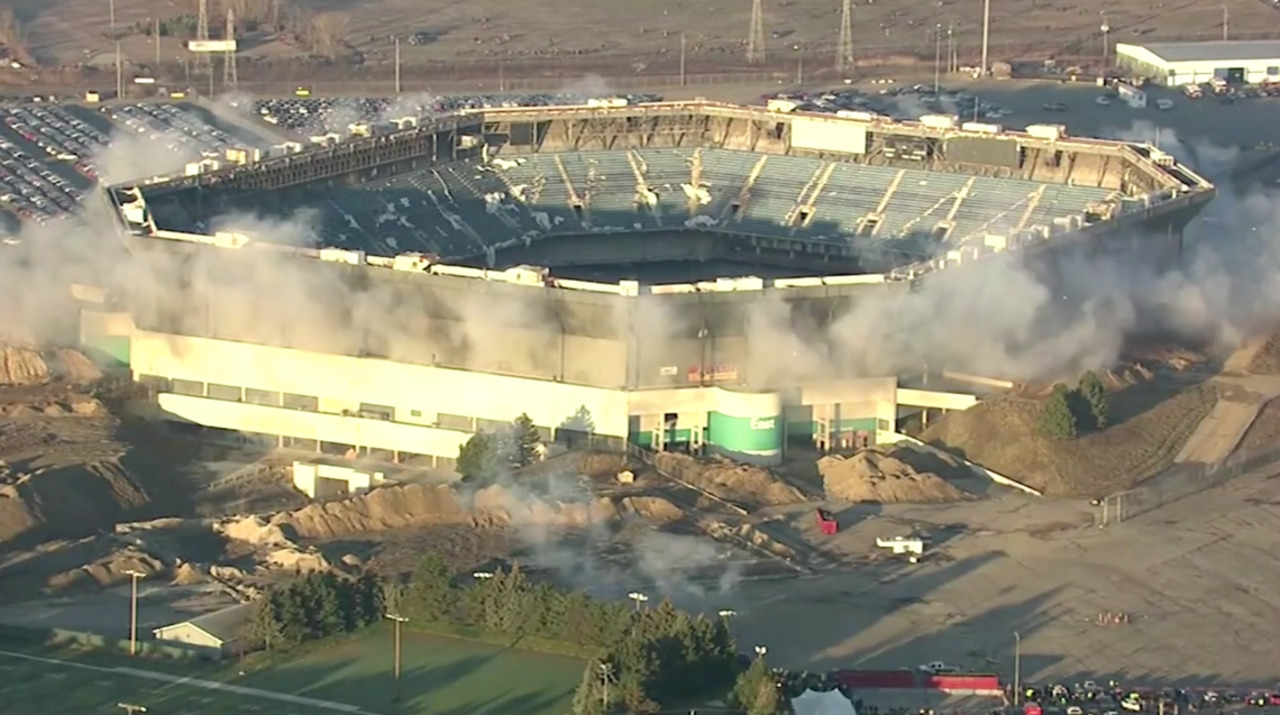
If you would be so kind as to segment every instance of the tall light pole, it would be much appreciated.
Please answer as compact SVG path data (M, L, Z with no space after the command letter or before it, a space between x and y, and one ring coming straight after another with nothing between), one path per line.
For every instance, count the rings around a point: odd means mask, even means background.
M397 614L389 613L384 617L394 622L394 636L393 675L394 685L393 698L393 702L399 702L401 694L400 687L401 663L401 627L403 623L408 621L408 619Z
M737 615L737 611L730 609L722 609L718 611L718 615L722 618L727 620Z
M115 0L109 0L110 30L112 38L115 38L116 21Z
M494 578L494 573L486 571L477 571L472 574L473 578L479 581L485 581Z
M1109 33L1111 28L1104 15L1100 30L1102 34L1103 44L1103 54L1102 58L1103 70L1105 76L1108 65L1109 57Z
M400 40L398 36L394 36L394 92L398 95L402 92L401 77L401 59Z
M642 593L635 591L628 593L628 597L635 603L636 612L640 610L643 603L648 601L649 597Z
M1229 11L1227 6L1223 4L1222 9L1223 14L1222 29L1222 39L1224 42L1229 40Z
M761 645L755 645L754 650L758 658L762 658L766 655L768 650L766 646Z
M613 678L613 669L611 663L600 663L599 666L603 686L602 693L602 700L603 710L608 710L610 701L609 696L609 686Z
M990 0L984 0L983 15L982 40L981 57L981 76L985 77L988 73L989 67L988 62L990 19Z
M118 703L116 707L123 710L129 715L133 715L136 713L146 713L148 710L146 706L136 704L124 703Z
M1014 688L1013 700L1014 706L1017 707L1019 703L1021 695L1021 650L1020 646L1021 642L1020 633L1016 631L1013 634L1015 643L1014 662Z
M130 569L125 572L131 579L130 616L130 656L136 655L137 641L137 623L138 585L139 579L143 578L147 575L142 572Z

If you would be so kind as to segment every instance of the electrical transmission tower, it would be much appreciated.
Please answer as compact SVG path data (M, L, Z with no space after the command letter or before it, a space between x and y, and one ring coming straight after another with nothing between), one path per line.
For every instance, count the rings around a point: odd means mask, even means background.
M238 83L236 63L236 49L234 45L230 44L224 56L224 87L235 87ZM226 19L226 29L224 38L228 43L232 43L236 40L235 29L235 18L233 9L228 8Z
M198 20L195 40L202 43L209 40L209 31L208 0L198 0ZM203 52L197 52L197 63L201 65L211 61L209 53Z
M765 34L762 7L762 0L752 0L752 9L748 42L747 55L748 63L755 65L763 64L766 60Z
M843 77L847 77L854 67L854 56L852 32L852 0L842 0L839 34L836 63L836 69Z

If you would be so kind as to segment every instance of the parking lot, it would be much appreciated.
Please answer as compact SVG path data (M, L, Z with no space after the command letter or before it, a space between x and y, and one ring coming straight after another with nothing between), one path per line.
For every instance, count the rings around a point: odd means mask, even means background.
M0 108L0 207L23 221L42 224L75 210L96 181L110 182L181 169L183 162L212 156L222 157L229 147L262 145L261 141L219 126L207 113L188 105L154 104L117 105L97 110L86 106L43 103Z
M376 124L387 123L402 117L421 117L456 111L504 107L532 107L566 105L581 105L606 96L580 93L540 93L536 94L469 95L432 96L410 95L399 98L310 97L280 98L256 100L235 106L270 125L286 131L305 134L320 131L346 132L350 124L358 122ZM622 95L630 103L659 101L662 97L652 94ZM618 95L606 95L614 99Z

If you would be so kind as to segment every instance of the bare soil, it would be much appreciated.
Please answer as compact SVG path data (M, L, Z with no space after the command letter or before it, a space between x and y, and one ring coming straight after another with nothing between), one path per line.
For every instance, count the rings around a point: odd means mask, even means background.
M808 500L802 492L766 468L713 457L701 459L678 453L662 453L655 456L655 463L658 468L698 489L730 502L751 508L803 503Z
M1247 371L1253 374L1273 375L1280 374L1280 331L1278 333L1271 335L1249 363Z
M1013 395L986 401L967 411L952 413L923 432L923 440L1052 495L1095 496L1130 487L1166 469L1201 420L1209 413L1217 399L1217 390L1213 385L1160 378L1135 384L1110 395L1113 425L1103 431L1063 442L1041 436L1037 426L1044 399Z
M957 463L948 464L938 457L932 459L933 464L918 464L924 455L916 450L902 449L888 451L877 449L864 449L845 457L831 454L817 461L817 468L822 477L827 498L834 501L884 503L934 503L958 501L968 497L965 493L953 485L937 472L960 471Z

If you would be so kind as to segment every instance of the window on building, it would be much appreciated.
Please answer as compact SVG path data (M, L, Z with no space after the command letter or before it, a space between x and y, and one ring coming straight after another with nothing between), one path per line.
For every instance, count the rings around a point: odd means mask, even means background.
M375 419L389 421L393 421L394 417L394 407L363 402L359 404L358 416L368 419Z
M242 397L242 389L238 386L210 383L207 386L207 396L213 399L229 401L241 401Z
M1280 75L1280 66L1268 66L1266 69L1266 74L1269 76L1275 76Z
M476 425L475 429L479 432L495 433L510 429L511 423L503 421L478 418L475 421Z
M172 392L183 395L194 396L204 396L204 383L200 382L180 379L173 379L171 382Z
M172 392L172 382L169 378L153 375L139 374L137 377L137 382L147 388L155 392Z
M245 402L259 405L273 406L277 407L282 404L281 392L267 391L250 388L246 388L244 392L244 398Z
M442 429L470 432L475 429L474 420L467 416L439 413L437 417L437 426Z
M318 397L290 393L282 393L282 403L285 408L314 412L319 410Z
M421 418L422 414L421 410L413 409L410 412L410 416L414 418Z

